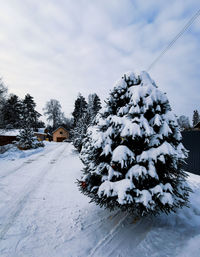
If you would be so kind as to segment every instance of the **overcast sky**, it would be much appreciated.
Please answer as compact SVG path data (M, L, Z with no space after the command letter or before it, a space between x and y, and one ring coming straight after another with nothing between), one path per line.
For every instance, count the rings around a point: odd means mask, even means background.
M146 70L149 65L200 7L198 0L182 0L178 1L166 0L73 0L44 0L40 1L30 0L0 0L0 75L9 89L9 93L14 93L21 97L29 92L34 98L40 112L49 99L54 98L60 101L64 111L68 117L73 110L74 102L79 92L86 96L91 93L96 92L104 100L115 83L126 71L137 71ZM174 112L178 115L184 114L191 117L194 109L200 110L200 17L192 26L150 72L151 77L155 80L159 88L166 92Z

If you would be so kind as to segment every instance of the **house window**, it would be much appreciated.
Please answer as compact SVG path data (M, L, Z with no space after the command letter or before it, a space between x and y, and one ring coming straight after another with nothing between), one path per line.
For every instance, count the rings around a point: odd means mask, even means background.
M61 130L60 132L61 136L63 133Z

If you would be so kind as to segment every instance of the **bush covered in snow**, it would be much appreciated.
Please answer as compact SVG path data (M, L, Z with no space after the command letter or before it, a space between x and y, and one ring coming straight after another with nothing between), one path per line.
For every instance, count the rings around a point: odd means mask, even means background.
M18 137L18 142L15 144L17 145L19 149L23 150L34 149L40 147L44 147L44 143L37 140L37 137L35 137L32 129L28 127L25 127L24 129L20 131L20 135Z
M132 213L136 216L151 214L156 214L160 212L168 213L187 204L190 190L186 183L187 176L182 167L187 156L187 152L181 142L181 134L175 116L172 112L166 95L159 90L154 82L146 72L143 72L138 76L131 72L124 75L117 83L106 102L106 107L96 116L96 125L91 126L88 130L81 152L81 159L84 165L84 175L82 179L78 181L79 188L82 192L90 197L93 202L111 209L119 208Z

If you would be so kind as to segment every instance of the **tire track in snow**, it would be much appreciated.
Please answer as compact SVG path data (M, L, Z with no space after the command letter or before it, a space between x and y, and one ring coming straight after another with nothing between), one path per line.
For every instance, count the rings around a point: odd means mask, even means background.
M31 159L28 159L18 167L13 170L11 170L5 173L4 175L0 176L0 180L1 179L7 178L10 174L11 175L15 173L19 170L20 170L24 167L28 166L30 164L34 161L40 160L40 159L44 157L56 149L54 148L52 149L46 153L44 154L42 154L38 156L34 159L30 158Z
M120 227L125 219L127 218L128 214L128 213L123 217L122 217L116 225L112 228L110 232L103 237L91 251L89 255L87 256L89 257L93 257L96 251L103 247L112 240L112 239L117 233L117 231Z
M120 212L119 210L117 213L116 211L116 213L112 215L113 214L110 214L105 217L103 217L87 225L83 226L83 228L84 230L89 228L93 226L103 222L103 221L107 221L106 220L115 218Z
M153 220L152 222L151 218L147 218L141 217L135 224L135 222L129 223L132 225L124 231L122 240L119 239L118 241L118 245L122 245L123 243L124 238L131 238L131 248L137 250L137 249L141 244L141 247L147 251L147 255L144 256L150 256L148 250L148 244L146 243L146 239L148 234L151 233L153 225ZM116 251L116 248L113 248L109 253L108 257L109 256L116 256L117 253L119 253L119 256L126 256L127 252L119 251L122 249L118 248ZM140 256L137 252L134 256ZM103 245L105 246L107 243ZM125 247L123 250L126 249ZM116 232L115 236L117 234ZM158 237L160 236L158 235L157 235ZM113 239L112 237L111 241Z
M1 227L0 234L0 240L2 240L10 228L25 206L32 193L38 189L42 182L45 176L53 167L54 169L54 165L50 165L50 163L48 162L45 168L43 168L40 174L33 180L31 178L31 182L27 185L25 190L25 194L22 195L10 209L5 212L8 213L7 218L7 220L3 223L5 224L2 229ZM62 158L65 151L68 145L67 144L64 148L64 150L62 146L62 150L53 158L53 160L57 159L58 160Z
M129 215L129 213L128 212L125 216L120 219L118 223L114 226L112 230L102 238L92 250L88 256L89 257L94 257L96 253L101 252L101 248L102 249L119 233L119 229L120 229L123 223ZM147 235L151 230L152 226L152 222L148 220L142 220L142 219L135 223L132 228L135 229L130 233L136 232L133 234L137 235L136 241L135 239L132 243L132 244L135 248L145 239ZM117 256L116 253L115 249L114 248L113 250L110 254L109 252L109 256ZM117 214L120 213L119 211ZM101 255L96 255L99 256Z

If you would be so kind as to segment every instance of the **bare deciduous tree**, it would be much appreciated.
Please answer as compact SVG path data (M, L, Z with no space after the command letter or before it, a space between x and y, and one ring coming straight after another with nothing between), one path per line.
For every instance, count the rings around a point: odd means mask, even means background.
M61 110L61 105L59 101L55 99L50 99L46 104L44 108L43 107L44 112L44 115L47 116L47 121L52 122L53 129L55 129L58 125L62 123L64 116L63 112Z

